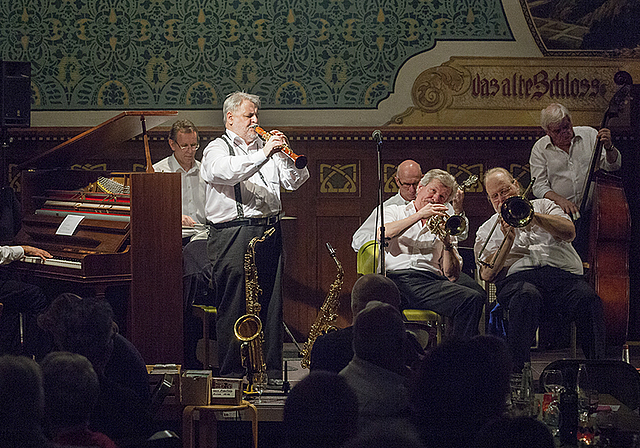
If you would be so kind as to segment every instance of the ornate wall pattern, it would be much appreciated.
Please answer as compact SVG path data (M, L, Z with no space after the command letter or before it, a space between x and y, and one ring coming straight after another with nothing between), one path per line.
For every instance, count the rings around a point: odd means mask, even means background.
M198 109L221 108L225 95L238 89L261 95L265 108L373 108L393 91L397 71L410 57L433 48L437 40L513 40L500 0L466 0L453 2L436 0L184 0L173 2L157 0L2 0L0 14L0 48L2 60L32 61L32 104L34 110L155 109Z

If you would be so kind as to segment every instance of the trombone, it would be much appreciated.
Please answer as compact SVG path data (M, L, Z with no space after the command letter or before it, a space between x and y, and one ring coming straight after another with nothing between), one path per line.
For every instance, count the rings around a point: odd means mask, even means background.
M501 206L500 215L492 227L488 236L477 257L478 263L492 270L498 257L507 239L508 238L504 237L498 249L489 263L482 261L481 257L497 226L502 218L509 226L516 228L521 228L527 226L531 221L535 214L532 203L525 198L533 186L535 179L534 177L528 186L521 196L513 196L505 200Z

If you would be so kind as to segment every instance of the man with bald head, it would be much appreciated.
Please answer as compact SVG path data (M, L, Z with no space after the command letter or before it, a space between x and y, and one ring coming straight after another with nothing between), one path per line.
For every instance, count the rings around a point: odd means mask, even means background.
M502 217L500 211L506 200L521 194L521 186L505 168L493 168L485 174L485 190L496 213L479 228L476 235L475 250L480 269L480 275L483 280L495 283L497 302L509 311L507 342L512 355L514 368L519 371L530 358L530 345L540 321L545 318L561 323L575 321L581 346L587 359L603 358L605 354L605 327L601 300L593 289L584 279L581 259L571 243L575 236L575 227L568 214L556 203L547 197L530 201L533 212L531 221L525 226L517 228L510 226ZM491 230L497 221L499 225L492 234Z
M398 193L383 203L384 208L390 205L404 205L414 200L416 196L416 188L422 176L421 168L419 164L412 160L406 160L399 164L394 178L398 188ZM375 239L375 231L378 226L379 216L378 208L375 208L354 234L352 240L352 248L357 252L367 242Z
M338 373L353 359L353 325L318 337L314 343L311 353L311 370L326 370ZM365 308L370 301L379 301L388 304L399 310L400 302L400 293L395 283L386 277L379 274L368 274L359 278L353 286L351 294L351 307L354 322L357 314ZM407 364L413 363L420 355L421 350L409 343Z
M392 205L397 205L404 206L416 199L417 186L422 178L422 173L420 165L415 161L408 159L399 164L394 179L398 187L398 193L387 200L382 204L384 209ZM364 244L375 239L376 230L379 226L379 208L375 208L354 234L352 238L352 247L357 253ZM449 214L459 214L463 213L463 206L464 192L458 188L451 202L449 208ZM465 240L468 235L468 220L466 230L457 237L459 241Z

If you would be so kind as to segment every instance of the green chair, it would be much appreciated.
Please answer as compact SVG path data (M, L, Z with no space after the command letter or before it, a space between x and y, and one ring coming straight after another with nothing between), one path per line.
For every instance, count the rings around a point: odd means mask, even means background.
M442 340L444 324L443 316L431 310L413 309L407 309L402 310L405 321L413 323L420 323L431 328L435 328L436 336L436 344L439 344ZM378 272L379 249L376 241L372 240L364 244L357 253L357 271L358 275L364 275ZM434 345L430 343L427 345Z

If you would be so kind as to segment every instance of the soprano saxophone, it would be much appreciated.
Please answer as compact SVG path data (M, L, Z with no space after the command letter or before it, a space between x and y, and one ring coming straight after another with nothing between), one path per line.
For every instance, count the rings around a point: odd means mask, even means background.
M304 368L309 368L310 364L310 356L313 345L318 336L337 329L333 324L337 317L337 312L340 302L340 294L343 282L344 271L341 264L337 258L335 251L329 243L325 243L337 267L337 274L335 280L330 286L327 297L321 307L315 321L312 326L309 333L308 340L305 342L301 351L302 358L301 365Z
M234 325L234 332L236 337L241 343L241 352L242 364L247 370L249 385L247 391L254 392L254 385L263 385L267 382L266 371L266 365L263 353L264 336L261 319L259 317L261 306L258 300L262 291L259 285L255 256L255 246L270 236L276 231L272 226L262 236L251 239L246 250L244 260L246 307L246 314L237 319Z

